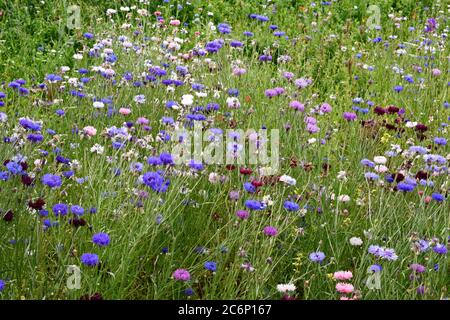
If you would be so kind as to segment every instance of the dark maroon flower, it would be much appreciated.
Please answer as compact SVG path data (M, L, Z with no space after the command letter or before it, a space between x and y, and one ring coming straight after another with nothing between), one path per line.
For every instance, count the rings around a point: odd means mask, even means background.
M406 178L405 177L404 175L400 173L396 173L395 175L394 173L394 178L397 183L402 181Z
M101 293L100 293L97 292L92 295L87 294L80 297L80 300L104 300Z
M253 170L249 168L241 168L240 171L241 174L245 175L249 175L253 173Z
M45 205L45 201L43 199L39 198L33 202L32 200L29 200L28 205L31 208L37 210L42 210L44 205Z
M415 130L420 132L424 132L428 130L428 127L426 125L422 124L417 124L415 128Z
M264 186L264 182L262 181L253 180L251 183L255 188L259 188L258 187Z
M389 130L396 130L396 126L388 123L384 125L386 126L385 127Z
M428 176L428 173L423 171L418 171L415 177L416 179L423 180L427 180Z
M75 227L79 227L84 226L87 224L85 220L82 218L73 218L69 220L69 224Z
M374 112L379 115L383 115L387 113L387 112L388 111L383 108L379 106L378 106L374 108Z
M283 300L295 300L297 299L293 296L291 296L286 294L280 299Z
M14 215L12 210L8 210L3 217L3 220L7 222L9 222L13 220Z
M24 185L29 186L33 184L34 179L27 175L22 175L21 177L21 181Z
M28 168L28 166L27 162L20 162L20 165L25 172Z
M392 105L387 108L387 112L391 114L397 113L401 110L397 107Z

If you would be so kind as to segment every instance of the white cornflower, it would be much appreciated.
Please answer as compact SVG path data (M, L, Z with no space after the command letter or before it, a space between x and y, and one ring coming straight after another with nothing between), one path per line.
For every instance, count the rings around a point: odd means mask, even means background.
M296 286L294 284L288 283L290 284L278 284L277 286L277 290L281 293L283 293L292 292L296 290Z
M352 246L361 246L363 243L362 239L358 237L351 237L349 241Z

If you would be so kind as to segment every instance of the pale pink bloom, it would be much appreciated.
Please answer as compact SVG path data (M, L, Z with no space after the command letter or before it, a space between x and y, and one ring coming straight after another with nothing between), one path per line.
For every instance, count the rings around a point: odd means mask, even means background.
M351 271L338 271L333 274L335 280L339 280L343 281L351 279L353 276Z
M336 289L339 293L343 293L348 294L353 292L354 288L352 284L346 283L337 283L336 285Z
M149 121L147 118L143 117L139 117L137 120L138 125L139 124L146 125L150 122Z
M431 196L426 196L424 200L426 202L424 203L428 203L427 204L431 202L432 198Z
M345 296L341 296L340 299L341 300L354 300Z
M96 128L92 126L87 126L83 128L83 131L86 135L91 136L95 136L97 132Z
M440 70L436 68L432 70L433 77L434 76L440 76L441 74L441 70Z
M181 22L179 21L181 20L171 20L170 23L170 25L175 26L179 26Z
M237 68L234 68L232 72L234 74L232 75L239 76L245 74L247 72L246 69L242 68L235 67Z
M129 115L131 113L131 109L127 108L120 108L119 111L120 114L125 115Z

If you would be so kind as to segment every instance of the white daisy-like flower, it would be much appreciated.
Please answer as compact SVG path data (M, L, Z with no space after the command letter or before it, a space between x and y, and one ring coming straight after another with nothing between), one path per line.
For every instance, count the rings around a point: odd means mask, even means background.
M277 290L281 293L283 293L292 292L296 290L296 286L294 284L290 283L288 284L278 284L277 286Z
M361 246L363 244L363 240L361 238L357 237L351 237L349 241L352 246Z

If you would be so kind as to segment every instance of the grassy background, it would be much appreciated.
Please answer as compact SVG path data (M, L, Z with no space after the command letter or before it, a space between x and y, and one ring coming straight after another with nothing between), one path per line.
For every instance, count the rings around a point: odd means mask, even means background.
M238 128L281 128L290 123L291 130L281 132L282 173L295 177L298 182L294 189L282 185L264 186L257 197L270 194L275 203L270 210L253 213L251 219L237 224L234 214L251 195L245 195L241 186L247 179L238 173L211 166L198 178L173 177L169 193L159 195L151 192L141 208L136 208L132 193L137 177L127 173L129 162L120 155L125 152L106 148L105 155L93 155L88 151L94 143L111 144L99 135L90 141L71 134L72 128L93 125L100 131L113 125L121 126L124 120L119 114L109 117L93 112L90 99L79 100L64 91L57 95L64 99L62 105L32 106L33 99L46 99L45 93L38 92L26 98L9 95L5 109L12 125L3 129L4 137L21 116L44 120L44 126L60 133L62 143L46 137L45 148L61 147L64 155L83 164L76 177L89 177L89 182L81 185L68 181L61 190L50 191L39 184L36 188L27 188L14 181L3 182L0 208L13 209L16 214L13 224L0 223L0 278L9 279L7 290L0 294L0 298L53 299L78 299L81 295L99 292L107 299L177 299L188 285L174 282L170 277L175 268L184 267L191 272L195 299L263 299L280 297L275 288L277 284L291 281L297 285L296 296L301 299L338 299L329 273L339 270L353 270L352 282L365 299L436 299L448 295L448 260L431 252L416 256L410 249L412 237L447 239L450 224L448 200L443 204L427 204L415 193L403 195L365 181L361 159L381 155L395 143L407 148L406 140L426 146L432 142L432 133L422 142L412 130L397 134L381 126L372 136L359 122L347 123L342 120L342 112L350 110L355 97L376 101L376 105L405 107L409 118L425 123L438 135L439 123L446 122L449 115L441 106L448 98L448 51L438 51L424 74L426 89L420 90L418 84L407 86L400 95L391 89L403 79L388 69L397 64L412 73L412 65L426 63L415 56L424 55L417 46L408 48L410 55L399 57L395 54L398 44L418 39L426 18L440 15L431 1L379 1L382 31L365 31L364 26L370 1L345 1L312 9L307 1L238 1L214 2L192 1L180 11L176 0L166 4L156 1L137 7L163 11L163 17L173 16L189 24L183 53L196 45L195 31L202 32L198 40L204 42L217 37L206 28L208 22L228 22L233 28L232 38L243 39L242 32L248 29L256 34L241 52L225 48L213 57L223 71L210 74L205 64L189 64L192 77L208 87L238 88L243 108L231 112L230 119L236 120ZM77 1L8 1L0 5L0 79L6 83L18 77L39 84L45 75L65 65L75 70L100 64L101 60L73 60L73 54L95 43L82 37L83 32L92 31L98 39L111 35L127 34L137 43L143 43L142 36L134 37L130 33L136 29L135 12L130 19L120 10L113 23L106 18L105 10L137 2ZM86 87L96 97L114 96L115 107L131 105L134 96L143 93L148 97L145 106L133 108L133 117L144 116L152 120L153 136L162 128L158 120L163 116L177 116L163 107L166 100L178 100L187 88L168 94L162 86L140 88L107 86L98 77ZM302 116L287 107L292 98L288 95L271 99L264 97L264 90L276 86L293 87L279 77L285 69L314 79L313 85L294 94L309 107L329 101L334 109L332 114L320 118L318 141L328 132L332 138L325 145L309 144ZM89 226L76 229L62 222L60 227L42 233L42 219L26 210L26 201L44 196L49 209L53 203L62 202L98 207L98 214L86 216ZM370 243L394 248L400 258L395 262L383 262L382 290L368 290L364 284L367 268L377 261L366 252ZM65 286L67 265L79 265L79 256L85 252L99 253L102 263L98 268L82 268L82 289L69 291ZM142 73L145 59L160 62L157 47L150 44L144 55L123 54L117 46L119 61L114 68L118 76L125 72ZM280 39L274 47L274 39L265 25L249 20L246 15L257 12L266 15L297 43ZM415 289L420 282L410 282L408 266L412 263L423 263L428 269L422 280L429 291L423 296L417 295ZM304 217L283 210L283 200L293 194L304 197L300 204L311 208ZM81 8L82 25L80 31L65 28L67 6L76 4ZM104 249L95 248L90 240L92 232L109 232L112 244ZM170 29L152 29L152 15L140 29L145 36L169 37ZM242 60L248 72L241 78L230 77L231 60ZM325 251L327 259L324 265L311 264L307 254L317 250ZM230 178L225 184L211 185L206 176L214 170ZM225 93L218 100L223 109L215 120L215 126L226 128ZM280 234L275 238L264 237L260 230L267 224L278 226ZM391 33L399 36L386 48L369 40L380 34L386 41ZM2 162L19 151L8 144L0 144ZM269 47L275 62L263 65L256 58ZM27 143L19 152L32 159L38 158L38 150ZM344 205L330 199L331 193L351 195L352 201ZM409 20L397 30L389 18L390 12ZM313 165L312 170L288 166L291 157ZM210 260L217 261L218 269L214 277L203 268L203 263ZM389 168L394 171L405 167L403 158L390 159ZM363 237L364 245L360 248L351 247L347 240L353 236ZM370 72L357 65L356 52L363 52L362 62L375 68ZM241 190L241 199L234 203L227 199L230 190ZM244 272L239 265L249 260L256 269L253 273ZM51 156L45 172L61 172ZM444 71L440 78L432 79L429 72L432 66ZM275 61L281 55L289 55L292 59L286 66ZM335 178L342 169L348 173L348 181L344 183ZM150 151L139 149L137 160L144 162ZM436 187L448 182L448 175L434 179ZM123 22L133 23L131 30L119 30ZM59 107L67 112L63 119L54 114ZM193 251L198 246L208 248L207 253L199 254ZM423 165L416 160L410 172L416 172ZM156 225L156 214L164 215L164 223ZM118 156L114 164L107 163L106 156ZM111 173L115 167L124 173L118 178ZM372 239L364 238L364 230L371 229ZM450 150L446 145L438 151L445 156ZM364 205L356 206L356 198L365 198ZM296 232L299 226L306 231L302 237ZM406 31L411 24L417 28L413 33ZM160 254L163 247L169 247L169 254ZM436 262L441 266L438 272L432 270ZM168 146L154 144L158 151ZM187 194L180 192L182 187L191 190ZM373 118L373 112L359 120ZM246 259L238 253L246 250ZM435 191L427 187L425 194Z

